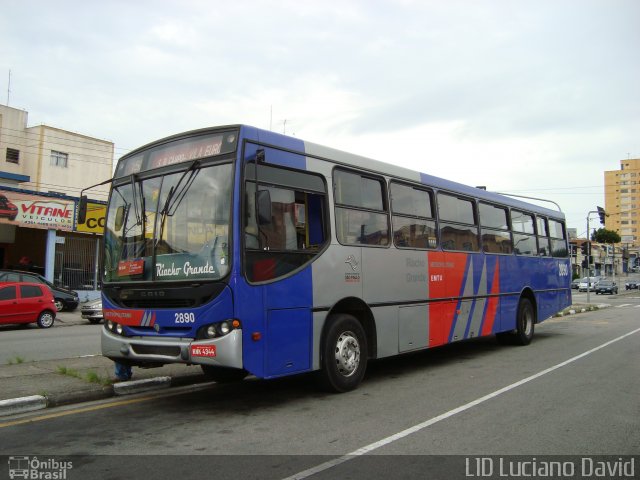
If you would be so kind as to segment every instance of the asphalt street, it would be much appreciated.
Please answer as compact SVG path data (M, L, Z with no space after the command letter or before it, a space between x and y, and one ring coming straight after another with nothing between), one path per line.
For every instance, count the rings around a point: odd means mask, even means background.
M467 341L420 353L373 362L360 389L340 396L318 392L312 374L268 382L252 379L237 384L215 385L72 406L0 421L1 455L68 456L76 461L76 470L102 478L129 478L155 472L158 479L178 475L191 479L203 474L201 469L215 469L217 479L226 473L253 478L397 478L423 472L427 461L431 470L456 479L472 456L618 455L640 455L640 319L640 294L616 300L611 308L553 319L537 326L535 340L527 347L504 347L491 338Z

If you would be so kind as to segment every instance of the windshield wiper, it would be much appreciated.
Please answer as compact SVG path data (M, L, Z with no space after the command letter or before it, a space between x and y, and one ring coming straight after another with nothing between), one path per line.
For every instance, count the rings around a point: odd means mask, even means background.
M183 174L175 185L171 187L160 213L161 219L160 228L155 240L155 245L156 247L162 238L167 216L173 216L196 177L200 170L195 169L200 165L200 160L194 160L187 170L183 172ZM188 174L189 176L183 186L182 184L183 180L187 177Z

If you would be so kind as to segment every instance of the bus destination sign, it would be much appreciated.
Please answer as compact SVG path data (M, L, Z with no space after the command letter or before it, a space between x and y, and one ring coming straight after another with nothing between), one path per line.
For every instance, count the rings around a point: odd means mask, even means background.
M167 166L230 153L235 151L238 136L236 132L225 132L221 133L211 133L207 135L192 136L150 147L131 156L121 158L114 174L114 178L120 178L141 172Z
M173 145L151 152L148 163L149 169L190 161L220 154L222 147L223 135L217 135L208 137L195 141L185 142L177 145Z

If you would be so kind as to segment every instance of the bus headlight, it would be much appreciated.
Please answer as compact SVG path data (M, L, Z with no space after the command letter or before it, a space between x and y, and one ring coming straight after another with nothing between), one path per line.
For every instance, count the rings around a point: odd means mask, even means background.
M222 337L230 333L235 329L239 329L241 326L240 320L234 319L232 320L226 320L216 323L204 326L199 329L195 339L201 340L204 339L210 339Z
M227 321L225 321L220 323L218 329L221 336L223 336L229 333L232 329L231 323Z
M121 324L116 324L116 332L118 335L122 335L123 333L123 328Z

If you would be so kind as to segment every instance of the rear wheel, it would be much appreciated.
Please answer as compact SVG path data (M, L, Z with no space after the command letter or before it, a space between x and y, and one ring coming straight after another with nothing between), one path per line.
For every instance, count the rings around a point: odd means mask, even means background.
M201 365L204 374L210 379L218 383L230 383L242 381L248 374L247 370L231 368L223 367L218 367L206 365Z
M530 300L526 298L522 298L518 306L518 310L516 324L515 343L519 345L528 345L531 341L534 335L535 315L533 306Z
M352 315L341 314L329 317L321 348L321 363L320 380L328 390L335 392L345 392L355 389L361 382L365 374L368 355L366 336L362 325Z
M55 299L55 306L57 311L59 312L63 310L64 309L64 305L63 301L59 299Z
M38 327L43 328L50 328L54 323L55 317L53 313L49 311L43 311L39 316L37 320L37 323Z
M535 315L535 310L530 300L526 298L521 298L518 306L516 320L516 329L508 332L502 332L495 335L500 344L528 345L531 341L534 335Z

